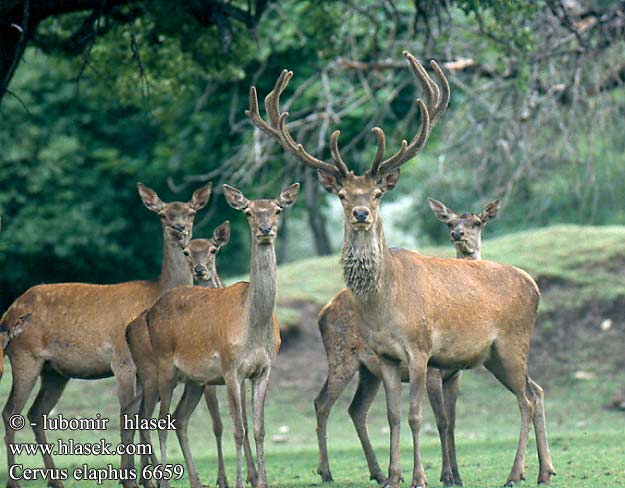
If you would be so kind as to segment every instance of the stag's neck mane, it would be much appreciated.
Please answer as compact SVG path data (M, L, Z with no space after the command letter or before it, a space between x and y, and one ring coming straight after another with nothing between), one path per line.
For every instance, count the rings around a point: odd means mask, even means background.
M163 250L162 269L157 282L159 289L161 295L170 290L178 286L193 285L193 278L182 249L170 236L166 229L163 235Z
M390 252L386 244L381 216L369 231L356 231L346 222L344 240L341 259L341 264L343 268L344 281L352 293L360 300L367 301L380 295L385 289L386 275L389 269Z

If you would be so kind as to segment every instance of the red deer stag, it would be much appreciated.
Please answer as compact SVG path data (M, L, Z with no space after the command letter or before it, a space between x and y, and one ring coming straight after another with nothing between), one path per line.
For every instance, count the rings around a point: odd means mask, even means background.
M233 423L237 463L236 488L243 488L241 454L245 432L243 420L242 390L245 379L250 379L252 384L253 424L257 458L257 488L267 487L264 453L264 406L271 365L280 346L280 333L275 314L276 290L276 266L275 245L279 214L294 203L300 185L294 184L283 190L276 200L265 199L250 201L237 189L224 185L224 195L230 206L247 215L252 241L249 282L240 282L225 288L181 287L166 294L147 313L148 330L158 364L158 389L160 404L159 418L165 418L169 411L174 388L179 381L186 382L185 392L174 414L177 429L192 488L198 488L202 486L188 446L187 423L206 385L226 384ZM166 449L167 431L163 430L159 432L161 463L166 464ZM161 487L169 487L169 482L163 482Z
M38 378L41 377L41 388L28 414L37 442L43 444L48 443L42 424L43 415L47 415L57 403L71 378L96 379L115 376L122 411L135 395L135 369L125 341L126 325L167 291L179 285L192 284L192 278L182 249L190 239L195 213L207 204L211 191L211 183L195 191L190 202L164 203L154 191L140 184L138 190L145 206L160 216L163 232L163 255L162 270L157 281L134 281L110 285L71 283L40 285L30 288L11 305L0 322L0 327L13 323L19 316L27 312L32 313L31 324L25 332L10 342L7 350L12 366L13 379L12 388L3 411L6 436L8 471L16 460L8 445L14 443L15 433L8 424L10 417L21 412ZM49 472L54 472L54 464L51 454L43 453L44 463ZM133 457L122 456L122 469L132 469ZM132 440L132 431L122 429L122 443L129 444ZM49 487L60 488L64 485L61 481L49 480ZM6 488L19 488L18 481L9 479ZM124 486L136 486L136 481L128 479L123 482Z
M126 332L126 337L132 357L137 369L138 381L141 393L140 397L141 403L139 415L143 418L150 418L158 401L157 362L151 344L146 321L147 309L130 323ZM230 236L230 225L228 221L215 228L212 239L192 239L184 250L190 270L199 286L210 288L219 288L223 287L216 268L216 256L222 246L228 243ZM227 488L228 484L223 458L222 441L223 425L221 421L215 385L209 385L204 388L204 396L213 424L213 431L216 439L218 462L217 485L221 488ZM256 471L251 450L246 432L244 440L244 449L248 470L248 481L254 485L256 481ZM151 444L149 431L141 431L142 442ZM141 473L148 464L149 460L147 455L141 455ZM141 478L141 483L145 488L153 486L150 480ZM247 420L244 407L243 411L245 428L247 429ZM128 414L134 413L129 405ZM244 392L242 392L242 401L244 404Z
M358 388L348 409L365 453L370 472L370 478L382 483L386 479L380 467L368 436L367 423L368 412L381 383L381 377L375 374L380 371L379 362L365 342L360 333L357 304L349 289L343 289L320 311L318 323L328 361L328 376L314 403L317 420L317 433L319 449L319 463L317 471L325 482L332 481L327 449L327 422L331 409L355 373L359 371ZM428 368L427 391L435 416L441 442L442 460L441 480L445 486L462 486L456 459L454 431L455 427L455 407L461 372ZM468 213L457 215L436 200L428 200L437 217L450 226L450 236L456 248L457 257L461 259L480 259L481 235L485 222L496 217L500 201L489 203L479 215ZM374 363L375 367L372 371L366 368L366 363Z
M337 130L330 137L330 149L334 165L317 159L295 142L286 125L287 113L280 113L279 98L293 74L284 70L273 90L264 100L269 124L260 117L255 87L251 87L249 115L258 127L276 139L282 147L308 166L317 170L323 187L329 192L338 196L344 209L344 241L341 259L345 282L355 301L361 335L379 363L378 373L385 387L390 436L389 475L384 485L394 488L398 486L401 478L399 444L401 380L409 382L410 400L409 419L414 445L412 487L426 487L426 478L420 455L419 435L428 366L454 371L485 365L505 387L515 394L521 411L521 430L517 452L507 484L519 483L524 476L524 461L529 434L530 422L534 422L540 464L539 483L549 483L553 470L547 442L542 390L528 375L527 360L539 299L539 291L531 277L517 268L492 262L424 257L412 251L388 249L378 209L382 196L398 184L401 165L413 158L425 145L433 125L444 111L449 99L449 86L444 74L436 62L431 63L441 85L441 89L411 54L403 52L426 94L426 102L417 100L421 116L420 128L410 143L403 141L399 150L388 158L384 159L385 137L381 128L374 128L378 147L373 163L364 175L358 176L348 169L339 152ZM367 361L366 368L375 370L375 363Z

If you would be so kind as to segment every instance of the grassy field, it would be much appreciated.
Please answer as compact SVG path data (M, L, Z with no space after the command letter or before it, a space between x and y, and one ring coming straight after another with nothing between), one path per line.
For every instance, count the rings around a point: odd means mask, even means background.
M545 387L548 429L555 469L553 486L571 488L625 486L625 414L605 408L615 390L625 385L623 358L625 317L604 315L614 321L606 338L594 330L596 320L625 295L622 269L625 262L625 227L590 228L561 226L506 236L484 242L484 258L506 262L523 267L543 285L545 305L537 334L542 339L545 327L562 327L564 334L581 328L558 319L559 311L592 318L580 339L553 354L550 362L542 360L532 365L532 376ZM294 373L302 382L285 381L281 372L289 368L295 342L300 351L309 347L307 336L295 336L277 360L266 412L267 439L266 446L269 481L273 488L318 486L322 484L316 474L317 454L313 400L323 380L325 363L319 354ZM515 398L483 370L465 372L458 404L457 441L460 469L466 487L501 487L513 462L520 422ZM280 301L294 327L303 327L311 334L316 334L314 318L302 312L302 304L323 304L342 284L336 256L293 263L278 270ZM111 379L96 381L72 381L54 412L69 417L93 417L97 412L111 419L111 428L104 432L52 432L50 438L75 439L79 442L95 442L103 437L114 444L119 438L115 384ZM346 410L354 390L353 384L333 409L328 428L331 467L337 487L376 486L368 480L368 470L353 427ZM215 446L206 409L202 404L192 418L190 434L194 454L204 484L213 485L216 477ZM440 456L438 438L431 410L426 406L422 432L424 459L430 486L439 486ZM388 459L388 438L383 394L379 394L373 406L369 424L372 441L384 470ZM108 463L119 466L117 457L56 457L58 467L104 466ZM223 395L221 401L225 426L224 447L230 485L234 480L234 451L229 417ZM405 486L409 486L411 471L411 445L404 401L402 429L402 454ZM533 485L539 471L532 434L527 456L526 485ZM183 462L175 434L170 433L169 462ZM553 371L567 355L570 366L589 374L577 380L571 368ZM5 399L11 386L9 364L0 387L0 399ZM18 461L27 466L43 466L40 456L21 456ZM421 250L425 254L452 255L449 246ZM29 427L16 436L19 442L34 442ZM94 483L67 481L66 487L90 486ZM8 478L3 460L0 466L0 483ZM45 486L44 481L22 483L23 487ZM281 431L288 430L287 439L272 439ZM185 477L172 485L179 487L189 486ZM116 487L116 482L106 482L101 486ZM1 446L0 459L4 460L4 450ZM320 348L310 341L310 349Z

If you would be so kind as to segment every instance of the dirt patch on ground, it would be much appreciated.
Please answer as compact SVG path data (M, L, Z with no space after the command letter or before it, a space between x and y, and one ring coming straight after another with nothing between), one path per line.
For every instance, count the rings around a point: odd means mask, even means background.
M562 377L573 378L575 374L587 373L591 375L616 377L621 376L625 370L625 298L612 302L592 302L583 304L574 309L552 311L540 315L534 332L530 357L530 373L540 378L544 385ZM283 335L283 346L272 370L272 381L281 387L316 393L324 382L327 372L326 356L316 322L317 315L321 307L311 302L299 301L285 304L299 313L299 327L290 327L287 334ZM561 288L562 283L550 283L551 287Z

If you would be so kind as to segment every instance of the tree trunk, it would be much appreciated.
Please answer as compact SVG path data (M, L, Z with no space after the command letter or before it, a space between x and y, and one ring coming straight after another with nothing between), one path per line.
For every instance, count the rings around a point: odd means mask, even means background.
M320 210L321 198L320 191L315 172L307 168L305 172L306 188L305 195L308 217L308 222L313 235L316 253L320 256L328 255L332 253L330 242L326 227L326 221Z

